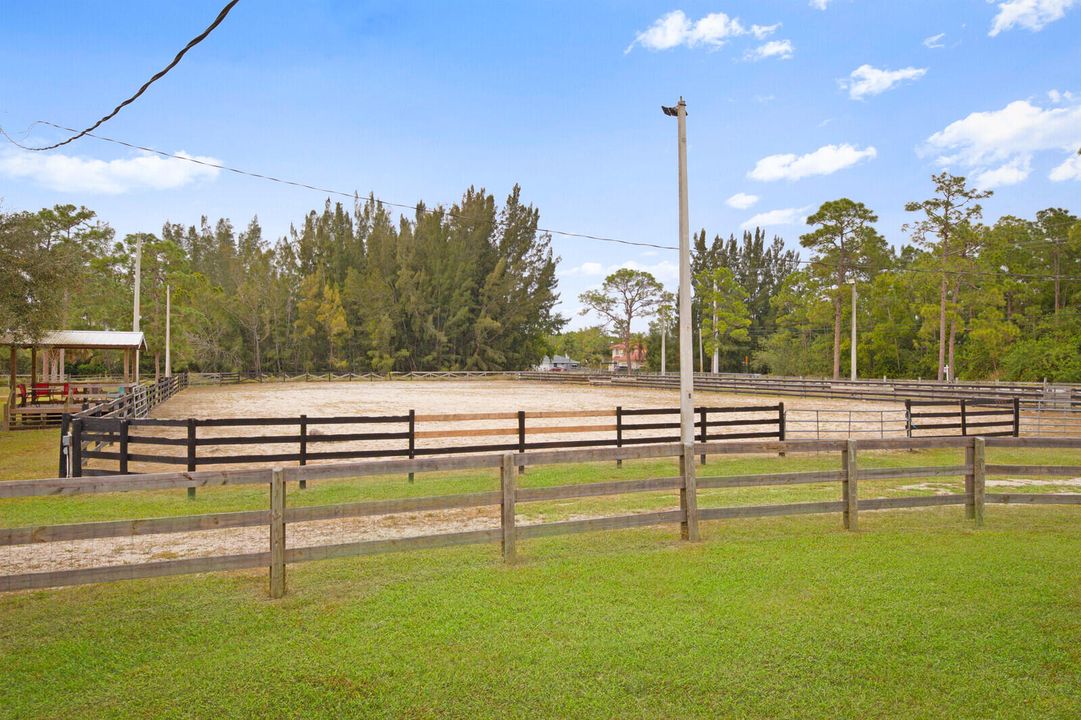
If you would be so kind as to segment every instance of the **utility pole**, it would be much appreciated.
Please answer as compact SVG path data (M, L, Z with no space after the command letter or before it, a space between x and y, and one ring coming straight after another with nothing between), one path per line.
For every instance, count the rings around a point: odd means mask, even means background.
M663 377L666 373L666 347L667 325L667 319L662 314L661 321L661 373Z
M851 292L851 340L850 373L852 382L857 379L857 321L856 317L857 299L857 288L855 279L850 280Z
M166 307L165 330L165 376L170 378L172 374L171 367L171 286L167 285L166 290Z
M679 282L678 303L679 309L680 395L681 440L684 446L694 444L693 377L693 355L691 324L691 285L687 174L686 133L686 104L681 96L676 107L662 107L664 114L678 118L679 212Z
M133 332L140 332L141 311L140 306L141 270L142 238L140 234L137 238L136 257L134 275L133 323ZM140 383L139 370L141 345L136 348L135 355L134 380L136 385Z
M132 328L134 332L139 332L141 316L140 307L141 270L142 238L140 234L137 238L136 254L134 274L133 324Z

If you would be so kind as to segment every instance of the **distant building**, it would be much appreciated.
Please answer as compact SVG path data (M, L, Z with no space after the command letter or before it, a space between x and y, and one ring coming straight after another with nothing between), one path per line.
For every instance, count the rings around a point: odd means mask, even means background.
M580 369L581 364L566 356L558 355L551 357L545 355L541 363L535 369L542 372L560 372Z
M611 346L612 354L612 358L609 367L610 372L627 371L629 361L631 371L639 370L644 366L647 353L646 347L642 344L632 345L629 357L624 343L616 343Z

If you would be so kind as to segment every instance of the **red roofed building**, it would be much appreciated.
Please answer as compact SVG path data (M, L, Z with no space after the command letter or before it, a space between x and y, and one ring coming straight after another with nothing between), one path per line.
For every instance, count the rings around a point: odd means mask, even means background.
M628 368L628 354L624 343L616 343L611 346L612 353L612 357L609 367L610 372L626 371ZM640 370L644 365L647 354L647 348L642 344L636 344L632 343L631 350L629 354L630 371Z

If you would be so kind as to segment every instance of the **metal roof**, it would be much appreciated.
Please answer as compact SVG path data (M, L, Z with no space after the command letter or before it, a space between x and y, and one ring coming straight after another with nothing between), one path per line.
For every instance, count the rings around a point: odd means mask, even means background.
M134 349L146 346L143 332L118 331L69 330L47 332L35 342L27 341L13 341L11 335L0 335L0 345L15 345L21 347L35 347L77 349Z

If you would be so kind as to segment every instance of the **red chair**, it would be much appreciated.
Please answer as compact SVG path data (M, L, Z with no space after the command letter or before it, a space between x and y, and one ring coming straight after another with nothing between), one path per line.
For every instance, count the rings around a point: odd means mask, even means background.
M27 389L24 383L17 384L18 406L23 407L27 406Z

